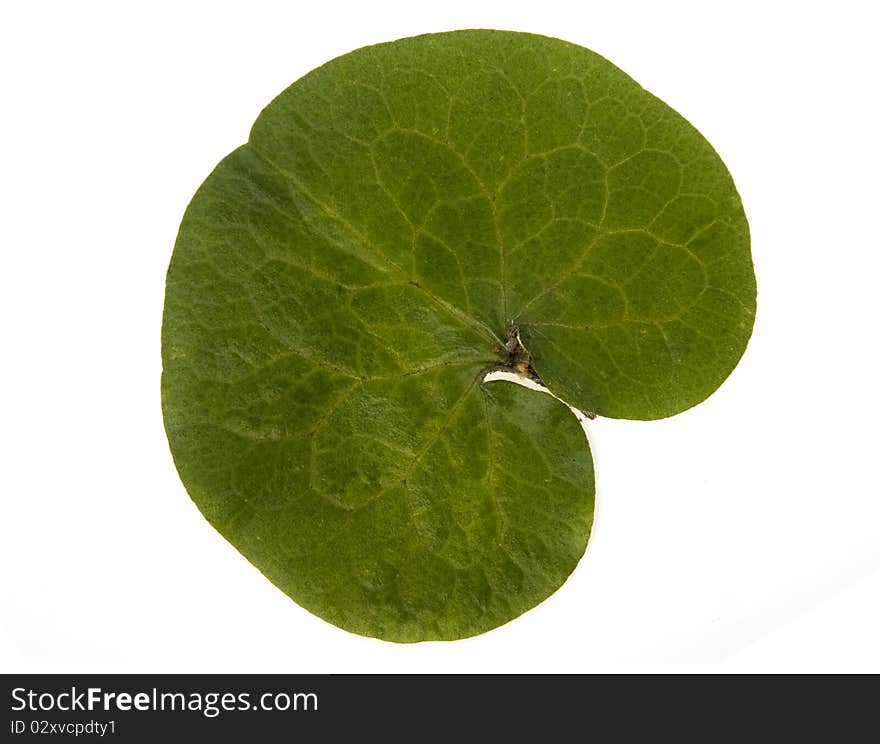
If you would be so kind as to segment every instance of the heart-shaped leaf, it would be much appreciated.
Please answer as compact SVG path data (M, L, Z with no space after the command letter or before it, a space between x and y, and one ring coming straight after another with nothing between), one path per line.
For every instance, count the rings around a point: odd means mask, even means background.
M418 37L361 49L330 62L293 84L261 113L246 144L225 158L203 184L186 211L169 269L163 330L163 409L171 448L183 482L206 518L276 585L313 613L352 632L398 641L462 638L494 628L536 605L563 584L585 550L592 519L594 484L589 448L575 416L555 398L508 382L483 380L488 371L507 368L543 382L570 405L595 414L641 420L668 416L694 405L712 393L736 365L751 333L756 300L747 224L732 179L713 149L689 123L600 56L562 41L513 32L467 31Z

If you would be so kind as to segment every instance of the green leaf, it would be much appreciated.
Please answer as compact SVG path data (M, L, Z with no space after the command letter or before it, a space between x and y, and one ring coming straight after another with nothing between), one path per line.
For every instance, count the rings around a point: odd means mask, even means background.
M308 74L275 99L256 120L249 142L224 159L200 188L185 214L168 273L163 332L163 408L171 449L183 482L206 518L276 585L314 614L353 632L398 641L462 638L499 626L537 604L563 584L585 550L592 520L594 485L589 447L574 415L556 398L507 382L483 380L489 370L516 369L582 410L606 416L645 419L668 416L694 405L712 393L736 365L750 335L756 303L746 219L730 176L713 149L692 126L602 57L562 41L513 32L462 31L406 39L354 51Z

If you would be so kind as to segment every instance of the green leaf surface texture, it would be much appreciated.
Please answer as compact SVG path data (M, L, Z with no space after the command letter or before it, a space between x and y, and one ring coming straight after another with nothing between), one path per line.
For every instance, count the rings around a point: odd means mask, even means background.
M736 366L752 330L756 294L747 223L731 177L712 147L687 121L602 57L568 42L522 33L478 30L426 35L360 49L330 62L295 82L259 115L248 142L223 159L196 193L183 218L168 274L162 336L164 417L172 453L186 489L207 519L268 578L303 607L348 631L398 642L459 639L497 627L533 607L559 588L584 554L592 522L595 478L588 443L574 414L558 399L510 382L482 380L487 371L528 361L530 373L573 407L610 418L656 419L685 410L709 396ZM514 322L520 331L516 359L506 348Z

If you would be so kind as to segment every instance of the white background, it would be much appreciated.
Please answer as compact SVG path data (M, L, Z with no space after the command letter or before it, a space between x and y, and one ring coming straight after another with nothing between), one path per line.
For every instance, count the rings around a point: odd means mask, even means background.
M3 431L0 650L1 671L168 671L337 672L380 671L880 671L880 492L877 461L880 242L876 19L869 3L481 2L320 2L308 3L6 3L0 13L0 205ZM245 140L255 115L283 88L315 66L357 47L409 35L464 27L506 28L555 35L602 53L693 122L719 151L737 181L752 229L760 301L754 335L740 366L712 398L680 416L654 423L598 420L587 425L598 475L598 521L586 556L562 589L535 610L495 631L467 641L401 646L350 635L310 615L273 587L204 521L177 479L164 436L159 402L160 330L165 274L180 218L195 189L220 158Z

